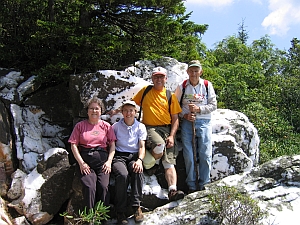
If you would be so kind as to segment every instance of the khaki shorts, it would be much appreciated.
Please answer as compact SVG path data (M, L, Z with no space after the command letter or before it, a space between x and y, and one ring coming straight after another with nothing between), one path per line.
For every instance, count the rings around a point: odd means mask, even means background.
M147 130L147 135L146 148L151 152L158 144L162 144L166 145L165 141L169 136L171 127L170 125L166 126L146 126ZM162 155L162 160L174 165L176 165L176 159L178 155L178 151L177 147L176 138L174 138L174 146L170 148L165 147L163 157Z

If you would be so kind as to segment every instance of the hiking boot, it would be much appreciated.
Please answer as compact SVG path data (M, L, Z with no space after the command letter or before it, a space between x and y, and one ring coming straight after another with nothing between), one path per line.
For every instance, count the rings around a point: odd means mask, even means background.
M134 218L135 222L137 222L138 223L143 221L144 220L144 216L142 212L141 207L136 207L136 209L134 213Z
M200 191L206 190L205 186L201 185L199 188Z
M184 198L184 192L183 192L179 190L175 191L177 190L171 190L168 195L169 200L172 201L176 201Z
M118 214L117 212L117 224L123 225L128 224L127 218L123 212L119 212Z

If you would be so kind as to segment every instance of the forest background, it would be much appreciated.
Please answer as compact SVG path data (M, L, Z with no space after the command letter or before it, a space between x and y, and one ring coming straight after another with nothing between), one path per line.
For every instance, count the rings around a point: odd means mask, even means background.
M200 25L189 21L191 14L187 12L182 0L67 0L2 0L0 4L0 67L5 68L14 68L20 70L25 78L37 74L37 82L43 82L42 88L57 85L64 82L67 86L70 74L81 74L106 69L121 70L139 60L150 60L165 56L174 58L181 62L187 62L193 59L201 59L204 71L203 77L213 82L218 98L218 107L239 111L245 113L258 130L260 138L260 164L281 155L300 154L300 40L296 38L291 40L291 46L288 51L278 50L267 35L247 45L248 34L243 21L237 21L237 34L233 34L217 43L213 49L208 49L201 39L209 27L209 23Z

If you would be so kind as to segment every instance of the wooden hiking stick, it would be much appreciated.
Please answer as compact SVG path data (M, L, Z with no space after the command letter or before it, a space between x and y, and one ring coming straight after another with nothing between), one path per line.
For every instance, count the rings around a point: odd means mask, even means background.
M195 125L195 121L192 122L193 135L192 142L193 154L194 164L194 168L196 175L196 189L199 190L200 190L199 183L199 176L198 171L197 160L196 145L195 141L196 137Z

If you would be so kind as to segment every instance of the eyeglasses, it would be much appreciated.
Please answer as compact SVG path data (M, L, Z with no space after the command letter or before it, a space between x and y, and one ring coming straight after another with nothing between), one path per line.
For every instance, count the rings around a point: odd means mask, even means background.
M88 108L88 110L95 111L93 110L97 111L100 111L100 108Z
M155 75L157 76L153 76L153 79L165 79L166 76L161 76Z
M121 111L124 113L132 113L136 111L133 109L127 109L129 110L126 109Z

